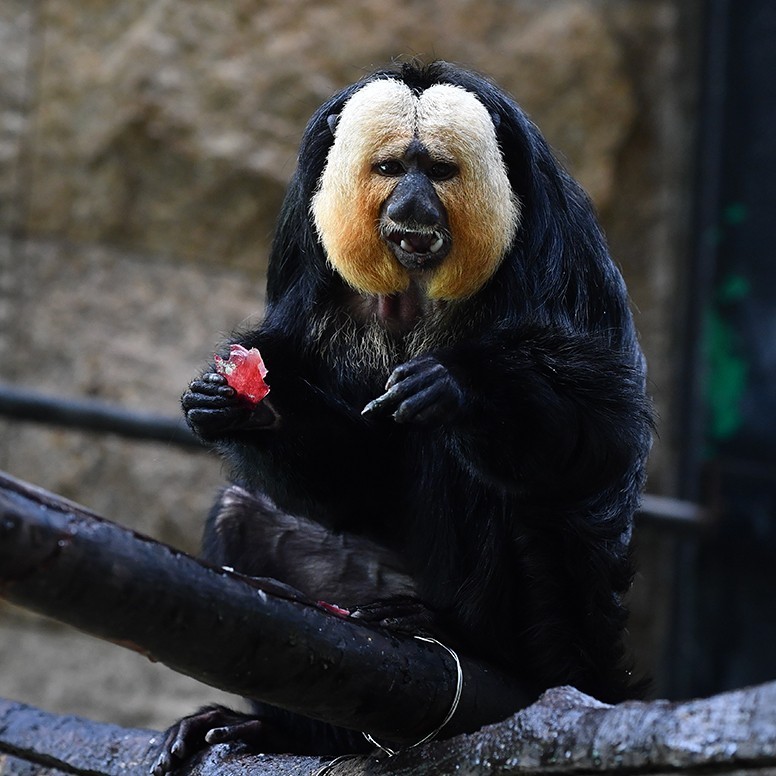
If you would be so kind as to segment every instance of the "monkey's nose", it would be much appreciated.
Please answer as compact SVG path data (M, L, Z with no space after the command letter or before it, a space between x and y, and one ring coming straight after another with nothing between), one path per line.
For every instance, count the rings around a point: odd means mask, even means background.
M446 224L446 213L443 205L430 181L420 173L416 172L405 175L395 188L386 202L385 215L391 220L399 224L406 223L413 223L425 226L442 226Z

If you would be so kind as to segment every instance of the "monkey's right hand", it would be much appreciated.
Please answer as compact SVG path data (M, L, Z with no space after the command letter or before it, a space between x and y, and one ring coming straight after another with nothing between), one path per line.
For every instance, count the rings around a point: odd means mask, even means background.
M256 405L252 405L237 395L234 389L229 386L224 376L214 372L207 372L199 378L192 381L181 400L186 420L194 432L205 441L212 441L227 436L263 429L271 429L277 426L279 419L277 412L266 398Z

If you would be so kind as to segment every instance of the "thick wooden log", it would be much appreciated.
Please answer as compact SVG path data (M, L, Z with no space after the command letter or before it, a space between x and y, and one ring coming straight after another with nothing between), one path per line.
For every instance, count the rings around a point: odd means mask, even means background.
M77 717L52 714L28 705L0 699L0 776L58 776L62 774L104 774L110 776L146 776L155 751L162 735L151 730L127 729L114 725L94 722Z
M418 740L445 720L455 693L458 672L450 655L440 647L397 636L328 613L271 580L254 580L201 562L185 554L102 519L79 506L7 476L0 476L0 595L13 602L139 652L174 669L220 689L258 699L324 721L370 733L379 739L400 744ZM465 680L459 708L444 732L450 736L503 718L527 703L518 686L487 666L462 659Z
M502 723L486 727L474 734L460 736L450 741L430 743L417 752L408 751L368 769L370 776L409 776L421 773L501 774L511 776L522 774L571 774L578 773L657 774L681 771L724 774L741 773L776 773L776 682L687 702L652 701L624 703L610 707L567 686L547 691L539 701ZM354 776L365 771L343 765L329 776Z
M666 701L631 702L609 707L569 687L548 691L534 704L502 722L473 733L399 752L395 757L361 756L332 765L326 776L418 776L463 773L473 776L507 776L577 774L644 774L691 773L771 776L776 773L776 682L703 699L672 704ZM128 730L72 717L60 717L18 704L0 701L0 776L59 776L64 773L98 776L146 776L160 734L141 730ZM241 746L220 744L200 754L186 767L185 776L309 776L325 763L321 758L247 754Z

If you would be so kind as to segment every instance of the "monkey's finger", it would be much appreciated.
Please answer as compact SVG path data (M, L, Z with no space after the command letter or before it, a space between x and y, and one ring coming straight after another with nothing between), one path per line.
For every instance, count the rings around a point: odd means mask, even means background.
M153 764L150 770L151 776L163 776L173 769L173 764L172 759L166 747L165 750L159 756Z
M405 400L412 397L433 386L447 371L439 364L440 369L424 370L418 373L405 373L405 377L399 381L391 382L393 375L388 384L388 390L381 396L367 404L362 412L362 415L376 414L382 412L387 412L399 407Z
M208 372L193 380L192 379L191 385L196 385L202 388L216 387L228 385L228 382L222 374Z
M185 758L187 754L187 748L186 739L193 734L197 735L190 719L183 719L178 726L171 730L166 739L160 754L151 767L150 772L153 776L163 776L177 767L173 760L180 760Z
M196 386L199 391L212 391L229 384L225 376L216 372L205 372L203 375L191 381L191 387Z
M446 367L436 360L430 357L414 360L398 366L393 371L386 384L386 390L389 390L395 386L405 382L414 377L421 378L427 384L434 380L440 379L448 373Z
M261 720L255 719L251 719L239 723L213 728L206 734L205 739L210 744L222 743L230 741L240 741L247 744L260 743L265 731L265 727Z
M239 407L219 409L196 408L186 412L186 419L198 434L206 438L215 437L242 428L246 422L247 410Z
M193 391L188 391L182 396L181 401L184 410L192 410L198 408L218 409L227 407L235 404L235 393L233 389L229 388L215 395Z
M443 385L436 383L410 396L403 401L393 415L395 421L401 423L412 423L429 422L439 419L446 414L445 409L445 391Z
M392 409L396 403L395 397L388 392L369 402L362 410L361 415L366 417L384 414Z
M410 374L397 381L389 381L388 390L390 392L396 391L398 396L410 396L420 391L425 388L438 384L443 384L448 378L448 372L440 363L432 367Z
M408 394L406 390L401 383L399 386L395 386L367 404L362 411L362 416L385 414L394 410Z
M193 393L216 396L221 395L225 395L226 396L234 394L234 389L227 385L214 385L199 381L194 381L188 386L188 391Z

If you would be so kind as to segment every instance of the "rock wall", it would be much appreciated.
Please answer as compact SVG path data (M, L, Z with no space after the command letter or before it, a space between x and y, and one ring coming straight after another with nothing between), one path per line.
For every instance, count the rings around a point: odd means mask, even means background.
M489 73L517 97L594 198L634 299L661 422L649 489L656 493L673 493L676 445L671 433L680 283L687 258L700 3L675 0L509 0L407 0L403 3L284 0L128 0L119 4L105 0L0 0L0 381L66 396L88 396L175 416L181 391L225 333L261 312L268 241L305 121L317 105L339 87L397 56L452 59ZM104 515L191 550L196 549L199 525L221 476L220 463L196 452L0 420L0 468L86 504ZM133 656L6 607L0 610L0 694L63 712L72 711L125 724L160 726L216 694ZM665 629L665 612L647 604L636 613L643 662L651 663ZM669 551L660 537L648 537L641 590L654 590Z

